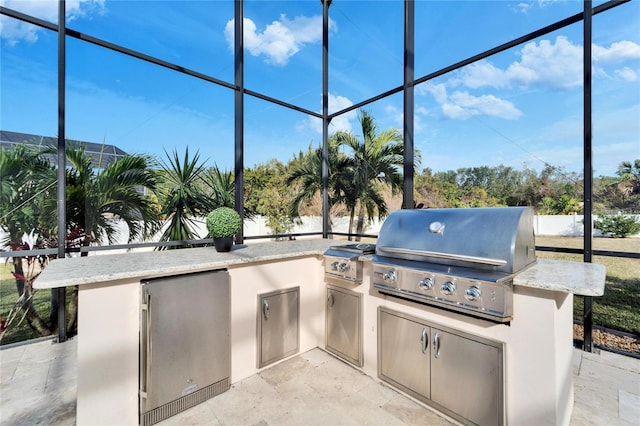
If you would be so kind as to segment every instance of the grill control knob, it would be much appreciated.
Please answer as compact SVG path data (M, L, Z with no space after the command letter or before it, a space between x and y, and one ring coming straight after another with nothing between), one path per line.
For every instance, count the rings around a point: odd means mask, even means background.
M428 290L432 289L433 285L433 281L432 278L428 277L424 277L419 283L419 288L423 290Z
M345 272L349 271L350 267L350 265L346 262L342 261L344 262L342 262L338 264L338 268L339 272L345 273Z
M450 295L454 294L456 290L456 286L454 282L449 281L442 284L441 288L441 292L445 295Z
M333 271L337 271L338 269L339 262L337 261L331 263L331 270Z
M475 301L479 299L481 295L481 292L478 286L474 285L469 287L468 287L465 292L465 298L470 301Z
M383 281L392 283L396 281L397 277L396 272L395 270L390 270L386 272L385 272L383 276Z

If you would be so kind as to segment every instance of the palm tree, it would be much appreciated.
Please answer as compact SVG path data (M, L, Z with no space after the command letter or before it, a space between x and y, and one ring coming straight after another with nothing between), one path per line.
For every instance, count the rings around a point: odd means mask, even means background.
M187 146L182 162L175 149L171 157L167 152L168 162L161 162L161 176L162 184L158 191L161 213L168 225L160 237L160 241L186 241L198 238L195 229L197 225L197 217L203 217L216 206L215 201L206 193L203 182L206 170L203 163L200 163L200 157L198 152L190 159L188 147Z
M622 183L628 185L627 191L627 195L640 194L640 159L636 159L633 163L629 161L622 162L619 167L617 173Z
M139 238L149 238L159 229L159 213L153 199L144 193L155 191L157 177L153 169L154 161L148 155L126 155L102 168L100 164L93 166L91 157L85 150L71 146L66 149L67 164L66 177L67 226L69 234L67 243L83 246L102 243L105 236L109 244L113 244L121 234L117 224L123 220L128 228L127 243ZM89 254L84 251L83 256Z
M103 168L101 164L93 164L91 156L83 149L70 144L66 149L66 192L67 238L66 245L85 247L104 242L105 237L109 244L116 242L121 232L118 224L123 220L128 228L127 242L152 236L160 228L159 212L153 199L144 192L154 192L156 185L156 174L152 167L154 163L151 157L146 155L127 155L110 163ZM74 334L77 320L77 297L78 287L74 286L68 308L67 330L70 335ZM55 209L55 199L47 203L50 218L56 218ZM82 252L80 256L87 256L89 252Z
M309 151L295 162L292 170L286 180L286 185L298 184L301 188L290 204L290 217L299 217L299 210L303 203L310 204L315 195L322 192L322 148L313 149L309 146ZM346 194L350 187L351 179L350 173L351 165L349 158L339 152L339 146L335 137L331 137L329 141L328 176L328 206L329 212L334 205L344 203L347 199ZM329 230L331 230L331 222L329 222Z
M346 203L350 210L350 234L356 207L358 207L358 219L356 233L360 235L363 231L365 215L369 218L373 217L376 211L381 219L387 215L388 210L381 191L384 185L388 185L394 193L402 188L402 176L400 172L403 162L403 140L401 132L397 129L392 128L379 133L374 118L367 112L361 109L359 116L363 136L362 141L349 132L337 132L336 138L339 145L350 148L351 170L351 187L345 191ZM361 237L355 237L359 241Z

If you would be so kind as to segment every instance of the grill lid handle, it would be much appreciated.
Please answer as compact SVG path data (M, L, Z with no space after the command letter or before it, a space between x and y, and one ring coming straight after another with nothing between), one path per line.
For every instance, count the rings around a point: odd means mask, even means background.
M438 258L443 259L476 263L494 266L504 266L508 263L506 260L471 256L466 255L437 252L393 247L378 247L379 251L392 254L414 255L424 257Z

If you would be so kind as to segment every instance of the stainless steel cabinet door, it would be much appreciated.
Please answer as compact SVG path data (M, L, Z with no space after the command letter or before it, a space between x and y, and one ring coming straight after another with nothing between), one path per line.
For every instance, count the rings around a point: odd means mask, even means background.
M476 424L485 425L499 425L504 424L503 413L503 398L502 394L503 384L503 358L501 344L486 344L474 339L467 338L448 332L433 328L432 333L431 377L432 381L432 390L431 397L434 402L458 414Z
M430 369L430 348L429 342L430 328L426 325L390 312L380 309L378 316L379 320L378 362L379 376L384 380L390 381L395 385L422 400L429 399L431 394Z
M328 286L327 291L326 318L326 346L327 350L360 367L363 365L362 352L361 323L361 294L349 290L336 287Z
M299 287L258 295L258 369L298 352L299 348Z

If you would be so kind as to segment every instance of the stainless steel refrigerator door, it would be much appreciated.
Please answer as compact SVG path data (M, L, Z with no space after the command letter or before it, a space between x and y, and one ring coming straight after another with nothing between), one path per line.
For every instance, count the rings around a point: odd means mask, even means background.
M257 330L258 338L258 369L298 352L299 348L299 287L262 294L258 296Z
M230 305L229 274L225 271L213 271L151 280L142 282L141 378L141 413L145 412L197 391L230 376Z

